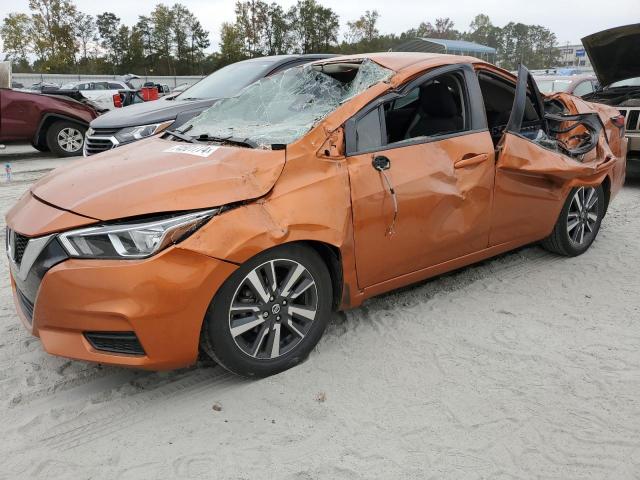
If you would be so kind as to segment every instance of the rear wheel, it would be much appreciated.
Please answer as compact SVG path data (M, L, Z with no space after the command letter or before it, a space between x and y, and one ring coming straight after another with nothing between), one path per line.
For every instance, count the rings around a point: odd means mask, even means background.
M242 265L222 286L211 303L205 318L201 338L202 349L222 366L235 373L245 376L266 377L295 366L305 358L321 338L331 313L332 297L331 279L327 268L320 256L313 250L301 245L285 245L262 253Z
M594 241L598 233L605 209L605 198L602 186L594 187L580 187L572 189L567 199L552 233L542 244L547 250L566 256L576 256L585 252Z
M32 143L32 146L37 150L41 152L48 152L50 151L48 146L45 144L40 144Z
M46 136L48 148L59 157L68 157L81 155L84 141L85 127L69 121L57 121L48 128Z

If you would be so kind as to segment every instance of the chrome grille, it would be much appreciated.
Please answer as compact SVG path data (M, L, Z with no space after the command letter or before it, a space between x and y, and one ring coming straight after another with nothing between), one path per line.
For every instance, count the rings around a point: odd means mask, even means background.
M22 235L18 233L14 232L14 259L16 264L20 265L26 248L29 241L28 237Z
M620 109L620 113L626 118L625 127L627 132L636 131L640 131L640 107L635 109Z
M103 152L112 149L117 145L114 142L112 137L105 137L91 136L87 135L85 139L84 150L84 154L88 156Z
M111 128L113 129L105 128L94 128L93 131L93 135L100 136L109 136L113 135L118 132L119 128Z
M16 265L20 266L25 251L29 242L29 238L12 230L7 227L6 234L6 242L7 252L10 257L15 263Z

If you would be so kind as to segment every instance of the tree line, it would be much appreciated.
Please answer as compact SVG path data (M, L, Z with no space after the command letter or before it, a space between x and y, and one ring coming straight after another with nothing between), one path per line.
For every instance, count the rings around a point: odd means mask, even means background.
M235 20L221 24L219 50L212 53L207 52L211 44L209 35L193 12L179 2L173 5L157 4L149 14L139 16L135 25L125 25L113 11L94 16L81 12L71 0L29 0L30 13L10 13L2 21L0 36L16 72L43 71L65 73L187 75L208 73L227 64L254 57L292 53L357 53L392 50L408 40L418 37L466 40L497 48L497 64L508 69L515 69L521 62L534 69L554 66L559 58L556 35L544 26L510 22L501 27L493 24L487 15L478 14L465 31L457 30L451 18L437 18L434 22L424 21L415 27L400 33L382 34L377 26L381 15L375 10L367 10L359 18L347 21L342 32L340 19L336 12L315 0L300 0L286 11L280 4L255 0L237 1L235 5Z

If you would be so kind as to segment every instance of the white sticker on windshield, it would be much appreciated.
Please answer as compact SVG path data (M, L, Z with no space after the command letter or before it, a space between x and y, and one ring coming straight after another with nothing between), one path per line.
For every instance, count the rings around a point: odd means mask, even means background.
M169 153L181 153L199 156L202 157L208 157L220 147L217 146L207 145L185 144L176 145L168 149L164 150L164 152Z

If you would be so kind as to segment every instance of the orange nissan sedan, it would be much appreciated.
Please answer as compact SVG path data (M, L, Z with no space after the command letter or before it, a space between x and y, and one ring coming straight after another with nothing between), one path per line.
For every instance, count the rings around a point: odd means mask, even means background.
M567 257L584 253L594 241L609 204L624 183L626 142L623 122L616 110L562 93L543 97L524 66L517 76L472 57L414 53L380 53L326 59L262 79L234 97L219 102L179 129L61 167L35 184L8 213L6 238L14 297L21 320L51 354L102 363L153 369L171 369L195 363L200 349L232 372L247 376L266 376L288 369L304 359L320 339L333 310L356 307L372 296L446 272L533 242Z

